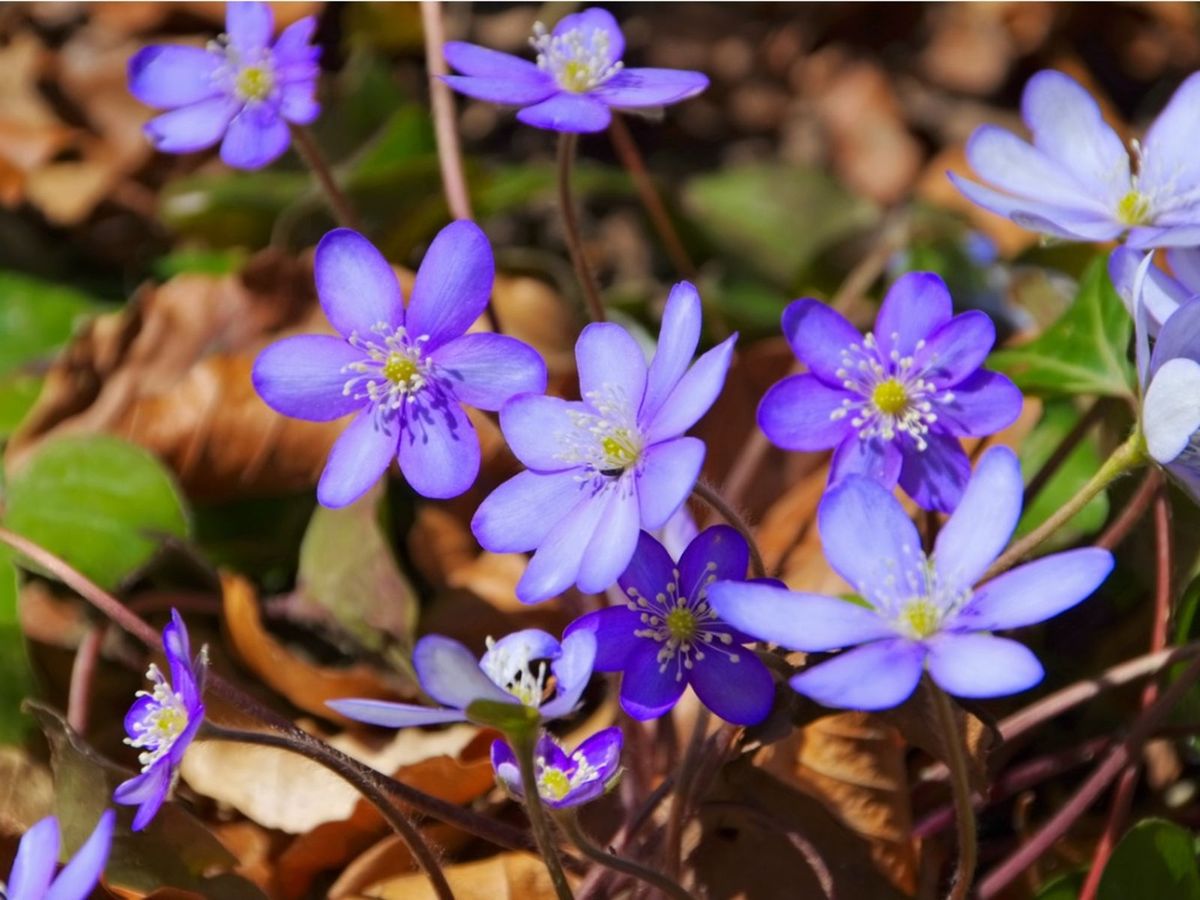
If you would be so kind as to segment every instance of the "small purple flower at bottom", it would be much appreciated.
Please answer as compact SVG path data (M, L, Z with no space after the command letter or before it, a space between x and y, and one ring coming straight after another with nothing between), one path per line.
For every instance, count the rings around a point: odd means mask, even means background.
M611 109L655 108L696 96L708 86L708 78L699 72L656 68L625 68L621 60L625 43L621 29L612 15L601 8L590 8L563 18L550 33L538 22L531 42L537 53L536 65L522 58L464 42L448 42L445 47L446 62L463 74L442 77L452 88L468 96L489 102L523 107L516 117L526 125L563 132L593 132L605 129L611 121Z
M974 310L953 317L952 300L942 279L933 273L909 273L899 278L886 294L872 331L864 336L835 310L814 299L801 299L790 304L783 314L783 331L798 359L809 367L808 373L790 376L774 385L762 399L758 412L759 425L771 441L786 450L815 451L834 449L830 475L832 485L853 474L869 476L888 489L898 484L924 509L952 512L970 475L970 465L959 438L990 435L1012 424L1021 412L1021 393L1007 377L981 368L995 340L995 328L986 314Z
M620 774L620 761L623 740L620 727L609 727L587 738L569 755L549 733L543 732L536 743L534 762L539 797L547 806L558 809L578 806L599 798L614 785ZM513 796L523 800L524 790L518 760L506 740L498 739L492 743L491 758L498 779Z
M744 581L750 556L746 541L733 527L713 526L700 533L685 549L677 565L660 542L642 531L632 563L617 582L627 599L625 606L614 606L583 615L566 629L568 635L584 630L595 634L597 643L596 671L623 671L620 705L632 717L643 721L666 714L678 701L689 683L705 706L722 719L742 726L760 723L770 711L775 692L772 674L753 652L744 646L754 640L721 621L707 599L714 581Z
M1041 622L1081 602L1101 584L1114 566L1111 552L1097 548L1083 548L1046 556L1004 573L977 587L973 587L1006 546L1020 518L1023 489L1019 461L1009 449L997 446L984 453L959 505L938 535L933 556L925 557L917 529L893 494L868 478L851 477L829 490L818 509L818 527L827 560L855 589L865 605L836 597L797 593L761 584L721 582L710 588L710 601L722 618L758 639L811 653L853 647L794 676L789 683L795 690L827 706L864 710L890 709L911 695L925 670L944 691L960 697L983 698L1017 693L1035 685L1044 677L1040 661L1022 644L989 633Z
M488 304L494 277L494 260L486 235L473 222L458 221L443 228L431 244L419 268L407 308L395 273L380 252L363 236L347 228L328 232L316 248L314 271L318 294L326 316L340 335L304 335L285 338L264 349L255 362L251 379L265 403L280 414L311 421L327 421L358 413L334 445L317 489L318 500L327 507L347 506L368 490L396 459L409 485L422 496L441 499L459 496L473 484L480 466L480 444L464 406L495 411L517 393L545 391L546 367L536 350L512 337L484 332L466 333Z
M289 123L306 126L317 118L320 108L315 98L320 49L310 44L317 22L313 16L302 18L285 29L273 46L270 42L275 24L269 5L257 2L230 2L227 6L227 33L206 48L166 45L147 46L130 58L128 69L130 90L139 100L153 107L170 110L147 123L144 130L159 151L187 153L203 150L221 141L221 157L228 165L242 169L259 169L282 155L290 143Z
M162 641L170 673L169 682L156 664L151 664L146 675L153 685L151 691L139 691L136 700L125 717L126 743L140 750L139 761L143 773L118 785L114 795L116 803L139 806L131 827L136 831L142 830L156 814L173 786L184 754L202 724L205 712L203 693L207 664L206 647L192 660L187 629L177 611L172 610L170 623L164 628Z
M479 660L461 643L436 634L420 638L413 651L413 665L422 689L443 708L365 699L343 699L328 701L327 705L348 718L367 723L393 728L467 721L467 708L476 701L518 704L537 710L544 721L573 713L592 674L596 648L594 636L585 633L565 637L561 643L546 632L528 628L495 641L489 638L487 650ZM549 675L555 676L553 690L549 686Z
M42 819L29 829L21 839L6 888L0 884L0 895L10 900L86 900L92 893L103 871L110 852L115 820L115 811L105 809L90 836L55 879L60 847L60 832L58 820L53 816Z

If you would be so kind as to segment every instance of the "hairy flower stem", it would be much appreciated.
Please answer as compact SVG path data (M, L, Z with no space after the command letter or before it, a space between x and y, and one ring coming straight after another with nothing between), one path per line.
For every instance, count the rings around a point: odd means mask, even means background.
M691 896L679 884L655 870L609 852L593 843L582 830L574 810L567 809L556 818L560 825L584 856L603 866L633 877L655 888L665 896L682 900L691 900Z
M361 232L362 226L348 199L338 186L330 168L308 130L303 126L289 125L297 151L320 185L340 225Z
M453 894L435 854L425 841L417 828L391 801L384 786L376 779L357 767L345 764L340 755L326 754L312 754L311 747L303 745L286 734L230 729L205 720L199 738L245 743L279 748L313 759L345 780L372 803L405 843L419 866L428 876L436 894L442 900L453 900Z
M559 137L557 156L558 186L558 195L566 242L571 260L581 287L589 315L593 321L600 322L606 321L606 315L597 283L585 255L575 204L571 189L571 178L576 152L578 135L562 131Z
M972 885L977 861L977 842L975 813L973 808L964 741L954 714L953 702L943 690L930 680L929 687L934 703L939 728L948 757L946 761L949 768L958 834L958 861L948 900L965 900Z
M535 763L536 733L527 731L507 734L507 739L517 759L520 773L524 804L533 835L551 880L558 900L574 900L574 895L564 872L551 822L541 801Z
M763 559L749 525L723 497L710 485L699 479L693 487L693 494L710 506L730 525L738 531L746 541L749 548L752 572L756 578L766 578L766 570Z
M1098 494L1118 478L1133 469L1146 463L1148 456L1144 436L1139 428L1107 459L1089 481L1069 500L1033 531L1014 543L998 558L980 580L985 582L1006 571L1025 558L1061 527L1068 522Z

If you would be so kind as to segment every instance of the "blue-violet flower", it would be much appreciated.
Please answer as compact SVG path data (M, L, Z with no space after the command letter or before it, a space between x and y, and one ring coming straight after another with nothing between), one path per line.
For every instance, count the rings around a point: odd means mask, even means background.
M996 336L989 316L976 310L952 316L952 302L943 280L931 273L909 273L897 279L883 300L873 331L864 336L837 312L818 300L802 299L791 303L783 314L783 332L809 373L791 376L772 386L759 405L758 424L773 443L787 450L816 451L835 448L830 473L831 485L854 473L872 477L889 489L898 482L922 508L948 512L954 508L970 475L970 464L958 438L991 434L1011 424L1021 412L1021 394L1008 378L981 368Z
M144 130L157 149L175 154L199 151L221 142L220 156L228 165L242 169L259 169L283 155L290 143L289 123L306 126L317 118L320 108L315 98L320 49L310 44L317 23L314 17L304 17L286 28L272 46L273 18L269 5L258 2L231 2L227 4L226 33L206 48L168 45L149 46L136 53L128 63L130 91L145 104L168 111L147 123Z
M701 334L701 302L695 288L684 281L673 288L665 309L657 350L648 368L640 344L621 325L595 322L584 329L575 347L582 401L526 394L509 401L500 412L501 429L512 451L529 469L506 482L484 500L472 520L472 530L484 548L494 552L536 551L518 584L516 594L523 602L538 602L558 594L574 583L584 592L597 593L612 585L632 560L640 529L661 529L689 495L700 472L706 450L702 440L682 436L712 405L724 384L736 336L731 337L690 364Z
M924 555L919 534L894 494L868 478L851 477L829 490L818 509L818 527L827 560L867 605L835 597L793 592L762 584L722 582L710 587L710 601L722 618L751 635L792 649L815 652L854 647L791 678L793 689L827 706L866 710L890 708L908 698L925 670L944 691L957 696L979 698L1007 695L1033 687L1044 675L1038 659L1024 645L989 633L1041 622L1084 600L1105 580L1114 563L1107 549L1083 548L1046 556L1002 574L980 586L973 587L1008 543L1020 516L1023 486L1018 459L1009 449L997 446L984 453L959 505L939 533L932 556Z
M480 464L480 443L463 404L494 412L515 394L545 390L546 366L535 350L515 338L491 333L466 333L488 304L494 276L492 250L481 228L461 220L444 228L434 239L419 268L407 309L395 271L368 239L346 228L329 232L317 246L314 267L317 289L324 312L340 335L305 335L286 338L266 348L257 359L251 376L258 394L277 412L300 419L323 422L358 413L334 445L316 491L324 506L339 507L353 502L370 488L395 460L414 491L430 498L451 498L464 492L474 483Z
M746 541L734 528L714 525L699 534L686 548L677 565L661 543L643 531L631 564L618 581L627 603L587 613L567 628L568 635L580 630L593 631L597 642L596 671L623 671L620 706L632 717L642 720L659 717L674 707L689 683L707 708L726 721L741 725L757 724L768 715L774 696L774 682L768 669L746 645L754 640L721 621L708 601L708 592L714 581L744 581L750 556Z
M519 57L463 42L448 42L445 46L446 61L462 75L444 76L444 80L460 93L485 101L522 107L516 117L527 125L563 132L597 132L609 126L612 110L658 107L693 97L708 87L708 78L699 72L656 68L625 68L622 62L625 40L614 16L601 8L591 8L565 17L549 33L539 22L530 41L537 52L536 65Z
M1140 303L1150 338L1156 338L1162 325L1185 301L1200 295L1200 248L1172 248L1164 252L1172 274L1155 267L1149 267L1140 286ZM1113 285L1132 316L1135 309L1135 292L1138 287L1138 272L1146 254L1123 246L1114 250L1110 256L1108 269Z
M22 836L6 887L0 884L0 895L10 900L85 900L90 897L103 871L109 855L116 814L110 809L103 812L93 832L55 879L60 847L60 832L58 820L53 816L41 819Z
M599 798L614 785L620 774L620 761L623 740L620 728L613 726L598 732L585 740L569 755L550 733L543 732L536 743L534 761L539 797L547 806L558 809L578 806ZM498 779L510 794L523 801L524 791L518 761L510 745L502 738L492 743L491 758Z

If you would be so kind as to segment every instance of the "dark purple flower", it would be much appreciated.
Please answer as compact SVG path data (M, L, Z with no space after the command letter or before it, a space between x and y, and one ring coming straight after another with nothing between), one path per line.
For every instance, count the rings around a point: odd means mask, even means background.
M543 721L564 716L573 712L592 674L596 645L591 633L565 637L561 644L548 633L530 628L494 641L489 638L487 650L479 660L464 644L439 635L429 635L416 642L412 662L422 689L444 708L362 699L342 699L327 702L333 710L358 721L393 728L467 721L466 708L477 701L519 704L538 710ZM554 690L548 695L548 675L554 674Z
M1098 548L1084 548L1046 556L1002 574L978 587L973 586L1007 545L1021 514L1023 484L1018 459L1008 448L995 447L984 453L959 505L939 533L932 556L922 553L920 535L894 495L869 478L851 477L829 490L818 508L818 527L827 560L862 598L861 603L834 597L793 592L763 584L720 582L710 588L710 601L722 618L756 638L807 652L852 648L791 678L792 688L828 706L865 710L891 708L911 695L925 670L943 690L960 697L987 698L1019 692L1039 683L1044 672L1037 658L1021 644L989 633L1045 621L1085 599L1105 580L1113 565L1112 553Z
M163 646L171 676L169 682L155 663L151 664L146 676L152 683L151 691L138 691L137 698L125 716L126 743L140 750L141 774L118 785L113 799L119 804L139 806L132 825L134 831L142 830L156 814L173 786L182 757L202 724L204 716L203 689L207 665L207 655L205 647L193 660L186 626L176 610L172 610L171 620L163 630Z
M659 107L693 97L707 88L708 78L699 72L656 68L625 68L621 60L626 42L614 16L601 8L591 8L565 17L549 33L539 22L530 41L537 52L536 64L512 55L463 42L448 42L445 46L446 61L463 75L445 76L444 80L461 93L483 101L522 107L517 114L518 120L536 127L563 132L596 132L608 127L612 109L635 109Z
M395 272L370 241L354 231L339 228L327 234L317 247L314 266L318 294L326 315L341 337L321 335L290 336L266 348L257 358L252 375L255 388L269 406L287 416L314 421L327 421L358 413L334 446L318 486L318 498L324 506L339 507L355 501L398 459L402 473L416 492L430 498L449 498L463 493L474 482L480 465L480 444L463 404L494 412L517 393L545 391L546 368L538 353L518 339L490 333L466 333L489 302L495 267L487 237L474 223L459 220L438 233L419 268L407 309Z
M0 895L10 900L85 900L90 897L103 871L110 851L116 813L105 809L90 836L55 879L60 847L60 831L58 821L53 815L43 819L29 829L21 839L5 891L0 889Z
M291 142L288 124L306 125L317 119L320 109L315 97L320 49L309 44L317 23L315 17L305 17L287 27L272 46L273 18L269 5L257 2L230 2L227 6L226 33L206 48L168 45L147 46L132 57L128 65L130 90L142 102L167 112L151 120L144 129L156 148L165 152L188 153L206 149L221 141L221 157L228 165L243 169L259 169L279 157Z
M968 199L1031 230L1058 237L1091 241L1111 241L1126 232L1131 247L1193 246L1200 243L1200 160L1194 150L1195 112L1200 102L1200 75L1186 79L1135 149L1138 163L1136 174L1131 169L1129 152L1116 132L1104 121L1099 105L1077 82L1062 72L1047 70L1035 74L1027 83L1022 100L1022 115L1032 135L1032 144L1002 128L986 125L976 130L967 143L967 157L974 171L998 191L949 173L953 182Z
M691 492L705 457L703 441L682 435L712 406L724 383L736 335L709 351L691 366L701 329L701 302L694 287L683 281L672 290L665 309L657 351L648 368L641 346L623 327L610 323L593 323L584 329L575 347L582 399L575 402L527 393L506 403L499 422L512 451L529 468L503 484L480 504L471 527L483 547L494 552L535 552L516 589L522 602L539 602L560 593L573 583L587 593L597 593L614 584L633 556L640 530L662 528Z
M797 357L808 366L809 373L791 376L772 386L759 405L758 424L773 443L787 450L817 451L835 448L830 475L831 485L852 474L867 475L889 488L898 483L923 508L947 512L955 508L971 471L959 437L989 435L1011 424L1021 412L1021 394L1008 378L981 368L995 340L994 326L986 314L974 310L952 317L952 301L943 281L933 273L911 273L900 277L886 294L873 331L864 336L836 311L814 299L795 300L783 314L783 331Z
M567 628L567 635L580 631L594 632L597 642L596 671L623 671L620 704L631 717L642 720L660 717L674 706L689 683L705 706L726 721L742 725L758 724L769 713L774 696L774 684L770 672L755 654L742 645L754 641L721 621L708 601L709 589L716 580L744 581L750 556L746 541L734 528L717 525L700 533L687 547L677 565L660 542L643 531L630 566L618 580L627 605L605 608L582 616Z
M609 727L584 740L573 752L567 754L555 738L543 731L536 744L534 762L539 797L547 806L558 809L579 806L601 797L619 778L623 738L619 727ZM523 800L524 790L518 761L509 744L500 738L492 743L491 754L492 763L498 779L513 797Z
M1141 285L1140 303L1145 314L1149 337L1156 338L1164 322L1186 301L1200 295L1200 248L1172 248L1164 252L1172 274L1150 265ZM1117 247L1110 256L1108 270L1115 289L1132 315L1139 268L1146 254L1126 247Z

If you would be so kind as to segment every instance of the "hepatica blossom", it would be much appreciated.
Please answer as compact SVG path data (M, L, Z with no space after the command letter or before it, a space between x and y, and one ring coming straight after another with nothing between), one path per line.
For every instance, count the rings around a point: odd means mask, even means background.
M672 290L666 306L657 350L648 368L640 345L624 328L610 322L586 326L575 346L582 401L526 394L509 401L501 410L500 425L510 448L528 469L503 484L480 505L471 527L483 547L494 552L535 552L516 589L523 602L537 602L558 594L574 582L584 592L597 593L614 584L632 560L640 529L654 530L663 527L688 496L701 470L706 448L699 439L681 436L708 410L722 388L731 358L735 337L731 337L690 364L700 336L701 306L695 287L683 281Z
M549 33L539 22L530 41L537 54L536 64L519 57L463 42L448 42L445 47L446 61L462 75L444 76L444 80L460 93L485 101L522 107L516 117L531 126L563 132L596 132L609 126L612 110L658 107L696 96L708 86L708 78L699 72L656 68L625 68L622 61L625 41L620 28L611 14L601 8L592 8L564 17Z
M1127 232L1129 245L1138 248L1200 244L1200 161L1195 152L1195 118L1200 99L1200 76L1194 74L1184 82L1146 134L1143 143L1133 145L1138 167L1131 168L1130 156L1119 136L1104 122L1099 105L1077 82L1059 71L1046 70L1031 77L1022 97L1022 116L1032 135L1032 144L1002 128L988 125L979 128L967 142L967 158L975 172L993 188L950 174L955 185L968 199L1029 229L1057 237L1093 241L1112 240Z
M90 836L59 874L55 877L60 847L60 832L58 820L53 816L42 819L29 829L22 838L6 885L0 885L0 895L10 900L85 900L90 897L105 867L111 847L115 816L113 810L105 810Z
M539 798L548 806L557 809L579 806L601 797L619 779L622 736L620 727L609 727L587 738L569 755L549 733L542 732L535 746L534 764ZM501 738L492 743L491 758L498 779L511 794L519 799L524 799L524 788L517 759L510 745Z
M791 678L792 688L828 706L865 710L890 708L911 695L925 670L942 689L959 697L995 697L1024 690L1040 682L1044 672L1037 658L1020 643L988 633L1041 622L1082 601L1100 585L1113 567L1112 554L1099 548L1083 548L1043 557L973 587L1010 540L1020 515L1023 486L1018 460L1008 448L996 447L984 453L960 503L939 534L931 557L924 556L918 532L893 494L868 478L851 477L829 491L819 506L818 527L825 554L832 567L848 581L866 605L834 597L800 593L761 584L721 582L710 588L710 601L722 618L756 638L807 652L852 648Z
M419 639L413 653L413 663L421 688L443 708L361 699L342 699L327 702L330 707L351 719L392 728L466 721L468 706L477 701L519 704L538 711L543 721L565 716L574 710L593 671L596 647L593 635L584 633L566 637L561 644L549 634L536 629L527 629L494 641L489 638L487 650L479 660L461 643L436 634Z
M118 786L114 794L116 803L138 806L132 827L135 831L144 829L158 811L174 784L183 755L194 738L204 718L203 689L207 665L207 654L204 648L193 660L186 626L178 613L172 609L171 620L163 630L163 645L170 673L169 681L155 663L151 665L146 675L152 685L150 690L139 691L136 700L125 716L126 742L141 751L139 757L142 773Z
M1165 254L1171 274L1151 265L1141 281L1139 302L1146 317L1145 323L1150 337L1156 337L1163 323L1186 301L1200 295L1200 248L1171 248ZM1115 288L1133 316L1135 307L1135 294L1138 289L1138 270L1146 255L1127 247L1118 247L1110 256L1108 270Z
M714 526L699 534L687 547L677 565L660 542L643 531L632 562L618 581L626 603L586 614L569 627L567 632L592 631L597 639L596 671L623 671L620 701L623 709L634 718L643 720L658 717L672 709L689 683L705 705L724 720L745 726L761 722L770 710L774 695L774 682L765 665L743 645L754 640L723 623L709 602L708 592L715 581L744 581L750 556L746 541L737 531L727 526Z
M952 301L943 281L932 273L910 273L899 278L887 293L871 333L863 336L844 317L816 299L794 301L783 314L783 330L799 360L807 365L809 373L791 376L771 387L757 410L760 427L772 442L787 450L816 451L834 448L830 479L833 484L852 474L867 475L889 488L898 483L923 508L950 512L958 502L971 470L958 438L991 434L1014 422L1021 410L1021 394L1007 377L980 368L995 340L994 326L983 312L971 311L952 317Z
M465 333L488 305L494 274L494 260L485 234L472 222L460 221L447 226L435 237L419 269L407 309L395 273L378 250L357 232L340 228L327 234L317 247L314 266L317 289L324 312L340 336L310 335L288 337L266 348L256 360L252 376L257 391L268 405L286 416L322 422L357 414L335 444L316 491L322 505L341 507L360 497L398 457L400 469L413 489L425 497L448 498L462 494L475 480L480 464L480 443L463 405L494 411L516 393L545 390L546 366L533 348L513 338L489 333Z
M177 154L199 151L221 142L220 156L228 165L243 169L260 169L284 153L290 142L288 123L307 125L316 119L321 109L314 97L319 70L319 49L310 44L316 24L315 17L304 17L286 28L272 46L273 18L269 5L256 2L232 2L227 5L226 33L206 48L160 45L144 48L130 59L128 69L130 90L141 102L167 111L148 122L144 129L157 149Z

